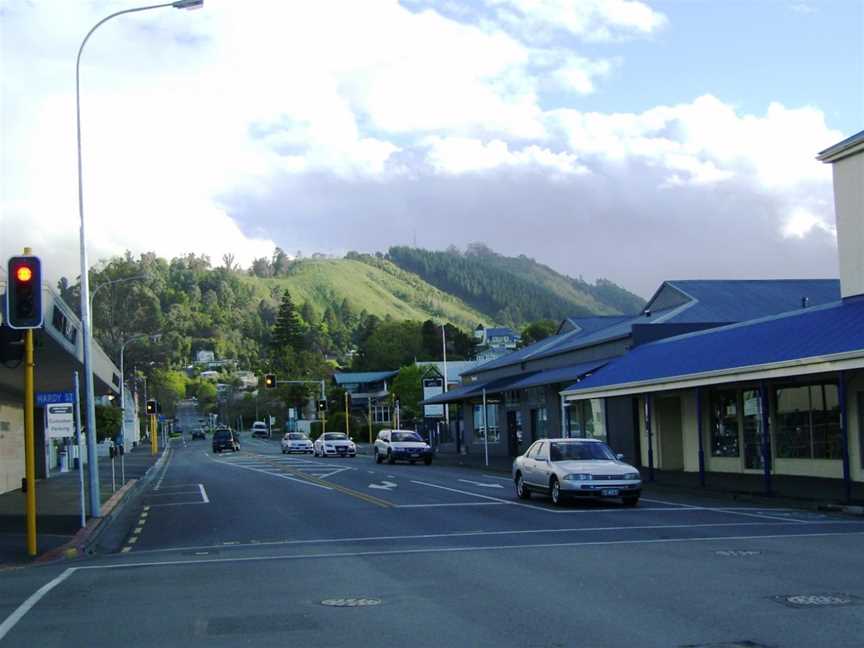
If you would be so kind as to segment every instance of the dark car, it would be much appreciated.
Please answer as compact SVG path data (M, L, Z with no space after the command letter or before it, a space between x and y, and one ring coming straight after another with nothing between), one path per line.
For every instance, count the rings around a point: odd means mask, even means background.
M193 431L191 435L192 440L200 439L202 440L206 440L206 434L203 428L198 429Z
M217 429L213 435L212 447L214 453L220 453L224 450L229 450L233 452L239 451L240 447L239 440L231 429Z

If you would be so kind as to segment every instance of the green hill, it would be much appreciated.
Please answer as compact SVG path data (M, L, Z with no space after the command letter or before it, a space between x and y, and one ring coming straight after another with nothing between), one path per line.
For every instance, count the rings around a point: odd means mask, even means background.
M489 316L469 306L458 298L441 291L414 274L404 271L389 261L371 256L353 254L344 259L312 258L292 261L284 276L268 278L245 276L241 280L253 288L259 298L273 300L287 288L296 304L308 302L319 316L330 306L342 303L345 298L355 312L365 311L382 318L389 316L397 320L423 321L432 318L443 319L470 331L478 322L489 321Z
M532 321L543 319L560 320L568 316L598 314L626 314L639 312L645 303L643 299L607 280L601 279L593 284L561 274L525 256L509 257L498 254L481 244L472 244L465 253L454 249L446 251L431 251L406 247L390 247L387 258L404 270L414 273L436 287L460 298L466 303L497 321L517 326Z

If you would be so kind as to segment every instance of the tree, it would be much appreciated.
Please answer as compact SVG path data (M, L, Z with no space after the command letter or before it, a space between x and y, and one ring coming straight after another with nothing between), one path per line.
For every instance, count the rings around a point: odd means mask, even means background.
M303 326L289 293L286 289L283 295L272 336L273 345L278 349L284 349L289 348L297 352L301 351L304 346L304 335Z
M401 367L392 384L392 393L400 400L400 422L412 421L422 417L422 407L419 402L423 399L422 379L424 374L423 369L415 364Z
M524 328L521 335L521 342L522 346L526 346L555 334L558 328L558 324L556 321L547 319L534 322Z
M399 322L385 319L371 334L361 348L360 353L364 370L386 370L412 363L422 352L422 343L419 323L407 321Z

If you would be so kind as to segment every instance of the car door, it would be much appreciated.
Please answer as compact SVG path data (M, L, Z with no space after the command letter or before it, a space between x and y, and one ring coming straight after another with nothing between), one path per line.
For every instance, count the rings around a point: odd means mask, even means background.
M537 458L543 450L545 442L543 441L537 441L529 450L524 461L524 480L531 485L537 485L539 477L538 474L539 467L537 463Z
M549 460L549 441L540 441L538 447L532 460L531 474L532 484L538 487L548 488L549 479L552 469Z
M379 445L378 452L382 457L386 456L389 448L390 436L390 431L382 431L379 435Z

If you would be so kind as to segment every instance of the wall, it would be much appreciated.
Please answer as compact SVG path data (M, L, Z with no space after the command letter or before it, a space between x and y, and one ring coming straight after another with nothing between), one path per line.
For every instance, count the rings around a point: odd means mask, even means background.
M25 473L24 446L24 411L22 405L0 401L0 493L21 488L21 481Z
M614 452L623 454L625 462L635 465L640 465L640 458L637 449L637 442L634 417L633 416L633 404L634 398L630 396L610 398L605 399L607 430L607 441Z
M864 294L864 223L864 151L855 155L843 159L833 164L833 171L838 250L840 267L841 291L843 297Z

